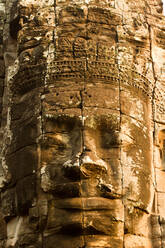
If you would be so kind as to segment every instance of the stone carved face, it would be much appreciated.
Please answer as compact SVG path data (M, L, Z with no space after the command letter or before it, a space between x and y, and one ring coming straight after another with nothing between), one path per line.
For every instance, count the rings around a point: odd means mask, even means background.
M49 111L53 105L49 100L54 93L48 93L45 105L45 115L44 128L45 132L41 147L41 188L47 193L51 195L48 215L47 230L54 232L54 238L50 237L47 242L58 242L59 237L63 237L60 244L65 244L65 238L68 242L67 234L71 234L69 246L74 247L73 241L82 248L84 242L93 247L101 240L103 243L103 247L111 247L110 244L122 247L124 231L124 215L126 219L125 224L125 232L129 233L133 232L132 219L138 223L148 208L150 199L150 178L151 170L150 151L149 122L146 112L149 104L145 102L142 96L134 94L134 98L126 102L129 106L129 116L128 111L125 107L126 101L124 97L125 92L124 88L121 96L122 104L121 108L124 114L120 113L117 103L119 99L118 90L116 86L112 85L107 87L103 84L99 84L94 86L87 86L85 91L81 91L81 97L82 103L81 108L66 108L61 114L61 109L54 107L54 112ZM69 101L75 102L80 92L76 92L67 93ZM63 102L65 93L58 91L58 104ZM106 102L106 94L102 102L105 86L109 101L110 102ZM135 102L136 108L131 106L131 100ZM97 91L97 103L95 96ZM140 212L139 217L136 215Z

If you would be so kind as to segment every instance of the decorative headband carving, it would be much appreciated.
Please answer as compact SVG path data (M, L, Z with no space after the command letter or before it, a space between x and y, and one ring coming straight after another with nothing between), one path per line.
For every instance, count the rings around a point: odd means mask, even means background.
M49 64L40 64L31 66L27 66L20 69L13 80L13 91L19 94L24 93L30 90L43 85L45 76L47 75L47 84L54 84L58 81L63 80L75 80L73 79L89 82L97 82L97 81L105 83L119 83L124 86L134 87L138 89L151 98L154 85L147 77L137 72L135 69L128 66L124 66L108 62L87 60L65 60L61 61L54 61Z

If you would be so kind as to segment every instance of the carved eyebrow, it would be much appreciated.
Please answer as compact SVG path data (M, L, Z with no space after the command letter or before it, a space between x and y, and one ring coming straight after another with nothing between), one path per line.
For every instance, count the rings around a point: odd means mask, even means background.
M53 119L57 121L57 123L63 123L61 122L65 123L77 125L81 125L81 121L80 118L79 118L76 116L61 115L58 116Z
M49 140L44 140L42 143L42 147L46 148L57 147L59 146L65 148L67 147L67 143L63 141L59 141L57 138L53 137L50 138L49 136Z
M115 124L114 120L105 118L100 118L99 122L97 123L102 126L106 129L114 129L116 126L116 122Z
M109 131L115 130L119 130L119 121L117 117L118 116L112 115L99 115L92 117L91 122L89 117L89 124L87 121L87 125L91 128L98 128L102 130L102 129L107 130L111 130Z
M60 115L56 115L52 116L47 119L47 123L51 123L49 124L51 125L50 130L51 128L53 133L57 129L58 129L60 133L62 131L66 132L69 132L75 128L76 127L80 127L82 126L82 122L80 118L76 116Z

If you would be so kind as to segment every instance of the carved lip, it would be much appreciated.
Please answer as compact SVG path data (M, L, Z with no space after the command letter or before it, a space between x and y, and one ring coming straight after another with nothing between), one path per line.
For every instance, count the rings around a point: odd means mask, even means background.
M122 200L118 199L105 199L101 197L82 197L80 198L54 199L53 203L54 207L54 220L52 220L52 232L60 234L75 235L102 235L107 234L105 235L110 235L112 229L116 228L118 224L124 221L124 207L122 203Z
M86 198L82 198L81 197L81 188L82 190L81 181L73 182L61 183L55 184L55 185L52 190L53 195L58 199L72 199L74 198L79 199L80 197L82 200ZM122 197L122 193L118 193L116 189L115 190L111 189L108 184L99 184L101 185L96 185L95 188L99 191L98 194L93 195L92 197L87 195L86 197L87 199L92 198L99 198L99 196L101 201L102 198L105 203L105 199L111 199L109 200L117 199L121 199Z
M55 201L55 206L56 208L69 209L75 209L84 211L95 210L113 210L119 206L121 206L122 203L120 199L109 199L101 197L79 197L77 198L71 198L59 199Z

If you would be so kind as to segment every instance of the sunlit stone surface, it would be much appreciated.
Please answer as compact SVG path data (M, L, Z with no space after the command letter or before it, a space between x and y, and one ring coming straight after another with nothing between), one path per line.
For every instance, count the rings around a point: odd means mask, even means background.
M0 163L0 248L99 248L158 248L165 247L165 82L165 18L162 13L163 9L161 0L136 1L116 0L69 0L0 0L0 93L1 113L0 144L1 148Z

